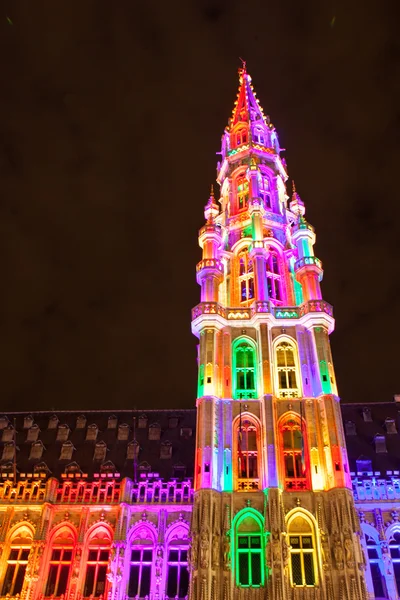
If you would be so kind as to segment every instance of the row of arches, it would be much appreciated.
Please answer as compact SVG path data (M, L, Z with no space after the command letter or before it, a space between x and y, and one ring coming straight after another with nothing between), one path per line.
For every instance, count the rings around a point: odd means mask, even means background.
M276 305L281 305L287 296L284 283L284 277L282 277L282 259L279 254L278 250L270 250L269 254L266 260L265 273L269 301ZM237 256L238 264L238 277L237 275L239 298L239 304L247 306L255 299L255 283L254 264L252 259L249 254L249 247L247 246L240 251Z
M364 535L362 542L367 559L367 566L366 579L368 591L377 598L396 598L400 596L400 523L396 522L391 525L386 529L383 540L376 528L366 522L362 522L362 528Z
M33 565L34 553L34 528L29 524L21 524L13 528L8 537L4 551L6 557L0 575L0 596L15 596L26 592L28 570L36 570L38 590L44 598L65 596L72 592L73 584L78 587L73 591L85 598L94 598L105 597L111 589L113 577L113 532L110 526L104 522L95 524L87 531L83 545L78 543L78 532L70 522L63 522L52 531L37 565ZM157 567L159 580L163 578L162 593L172 597L184 598L187 594L188 584L187 560L189 527L185 521L174 522L167 530L165 546L157 543L158 531L151 522L141 521L133 527L127 538L126 548L118 566L123 576L123 584L127 589L124 595L144 597L154 590Z
M272 354L273 358L272 362L274 370L276 396L283 398L296 398L302 395L299 373L299 364L297 348L295 342L290 338L280 336L274 342L272 349ZM256 344L251 338L241 337L234 341L232 349L233 353L232 361L233 367L233 397L236 399L257 398L259 394L257 382L257 367L258 361Z
M237 514L233 521L231 534L232 538L232 554L234 558L235 579L236 585L243 587L259 587L264 585L265 580L268 575L266 563L270 563L274 558L275 549L271 546L277 543L280 547L280 540L271 540L268 533L264 531L264 520L261 514L251 508L247 508ZM286 558L289 569L290 582L292 586L301 587L312 587L318 584L318 570L319 558L317 554L317 530L313 516L303 509L294 509L287 514L286 521L286 532L283 542L287 550ZM268 561L263 560L265 555ZM266 547L269 543L270 549Z
M310 464L305 420L298 413L288 412L281 416L277 424L277 449L280 478L286 491L295 491L311 489ZM254 416L244 411L233 421L233 431L232 440L234 488L238 491L258 490L262 488L261 474L264 472L262 434L260 421Z

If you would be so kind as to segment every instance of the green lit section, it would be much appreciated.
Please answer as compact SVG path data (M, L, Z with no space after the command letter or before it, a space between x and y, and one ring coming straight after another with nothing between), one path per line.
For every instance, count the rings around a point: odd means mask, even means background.
M241 338L233 344L233 370L234 374L233 381L233 395L235 399L248 399L257 397L256 380L256 350L254 344L249 340Z
M257 511L251 508L246 508L237 514L232 524L232 529L230 533L232 545L232 555L234 564L236 585L240 587L260 587L264 586L266 577L268 576L268 570L265 564L265 547L269 537L269 533L264 532L264 520L261 514Z
M304 299L303 298L303 293L301 284L297 281L295 276L294 269L294 259L291 259L290 264L290 271L292 278L294 288L295 298L296 305L298 306L303 303Z
M198 382L198 396L199 398L203 396L204 394L204 365L200 365L199 369Z
M332 393L332 388L330 379L329 370L326 361L320 361L320 372L322 388L324 394L328 394Z

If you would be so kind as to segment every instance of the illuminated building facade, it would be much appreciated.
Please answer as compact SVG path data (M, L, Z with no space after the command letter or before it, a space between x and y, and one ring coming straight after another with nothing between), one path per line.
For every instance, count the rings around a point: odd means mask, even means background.
M334 324L331 307L321 295L322 264L314 255L315 232L305 217L305 206L294 187L290 200L286 192L287 166L281 157L277 133L257 101L249 75L243 67L233 115L223 135L217 178L220 189L218 202L212 193L205 209L205 223L198 236L203 255L196 269L201 292L200 304L192 310L192 329L198 340L198 394L196 410L136 411L35 412L0 415L0 598L22 598L27 600L100 598L110 600L138 599L243 600L364 600L381 597L397 600L400 587L400 496L398 416L397 405L343 405L343 425L329 343ZM348 460L345 436L351 453Z

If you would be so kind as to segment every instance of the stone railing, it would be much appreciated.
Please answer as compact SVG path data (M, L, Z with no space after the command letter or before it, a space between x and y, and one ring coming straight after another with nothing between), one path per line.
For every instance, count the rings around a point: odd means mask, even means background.
M197 273L202 270L207 268L211 269L215 269L221 273L223 273L223 264L221 260L217 259L206 259L199 261L199 262L196 266L196 271Z
M239 478L238 480L237 487L238 491L258 491L260 488L260 482L258 478L247 479L243 478Z
M400 499L400 477L392 477L382 478L378 477L364 478L352 478L353 495L356 502L361 501L373 501L377 500L382 501L386 500L388 501Z
M121 483L113 481L83 482L66 482L57 488L56 493L55 502L63 504L115 504L119 502L121 497Z
M333 316L333 309L331 305L323 300L311 300L299 306L284 307L282 306L274 306L268 301L256 301L249 307L230 307L226 308L217 302L203 302L197 305L192 311L192 321L203 314L214 315L219 315L228 320L249 320L256 314L263 314L270 313L277 319L297 319L308 313L321 312L328 314L329 316Z
M145 481L132 484L130 495L130 499L132 503L150 503L165 504L169 503L188 504L192 504L194 491L192 481L188 480L181 482L164 482L160 479L155 481Z
M20 503L24 503L28 502L37 503L45 501L47 493L47 487L45 482L39 480L32 482L20 482L15 486L11 481L6 481L0 484L0 504Z
M310 257L305 257L300 259L296 261L294 266L295 272L304 266L308 265L312 265L316 266L321 269L322 269L322 262L317 257L313 256L308 256Z

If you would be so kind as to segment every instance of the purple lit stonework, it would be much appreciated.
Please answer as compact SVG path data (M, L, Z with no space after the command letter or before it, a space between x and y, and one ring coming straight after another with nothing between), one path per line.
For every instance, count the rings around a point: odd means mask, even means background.
M394 403L366 405L339 403L329 337L335 326L332 306L322 297L322 263L314 254L315 230L305 217L305 204L293 184L289 198L287 164L281 157L277 131L258 103L249 74L243 64L234 110L222 137L221 158L217 168L218 199L212 190L204 210L205 222L198 232L202 255L195 269L201 300L192 311L192 332L198 339L198 391L195 408L189 410L73 411L0 414L0 599L37 600L51 599L154 600L364 600L376 598L398 599L400 587L400 397Z

